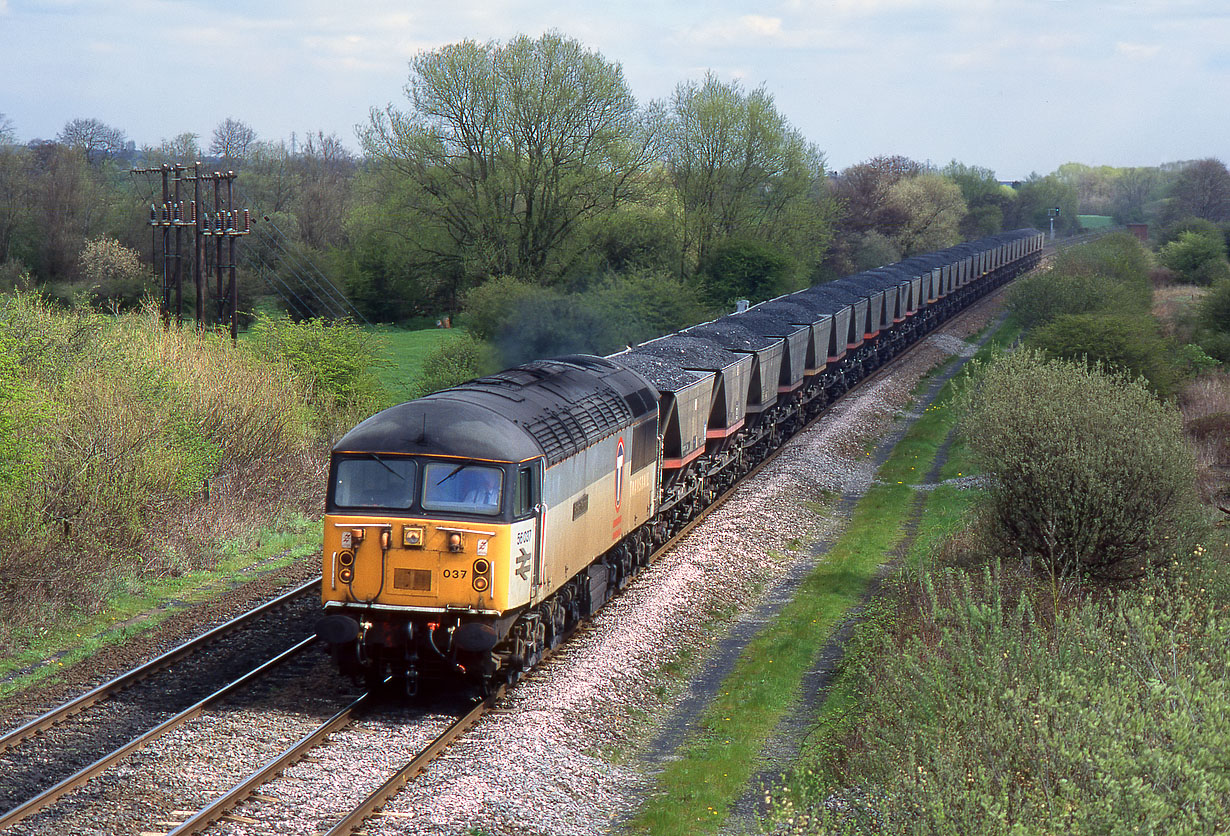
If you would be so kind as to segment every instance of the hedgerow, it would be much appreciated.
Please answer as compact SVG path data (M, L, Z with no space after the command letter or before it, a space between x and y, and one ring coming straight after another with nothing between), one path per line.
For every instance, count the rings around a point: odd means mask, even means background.
M66 609L92 610L118 582L209 567L219 540L257 519L266 523L281 510L307 510L319 503L319 477L329 428L338 422L332 402L319 403L319 389L303 383L287 361L233 345L227 336L164 328L153 311L109 317L88 309L60 310L36 295L0 296L0 477L0 540L11 545L0 552L0 647L15 626L52 619Z

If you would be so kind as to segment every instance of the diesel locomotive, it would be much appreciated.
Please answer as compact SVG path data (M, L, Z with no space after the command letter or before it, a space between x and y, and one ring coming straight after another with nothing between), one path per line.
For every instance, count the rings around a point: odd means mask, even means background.
M482 687L516 678L627 583L658 547L750 469L859 380L970 303L1037 263L1045 240L1040 231L1023 228L808 288L608 356L575 355L536 361L387 409L361 422L332 449L323 542L322 595L325 614L317 628L343 672L378 684L391 675L412 692L420 677L459 676Z

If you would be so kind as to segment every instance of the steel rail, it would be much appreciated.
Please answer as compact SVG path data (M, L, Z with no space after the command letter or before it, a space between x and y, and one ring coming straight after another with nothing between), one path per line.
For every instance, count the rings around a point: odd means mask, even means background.
M325 836L345 836L356 830L411 780L426 771L428 765L459 737L477 723L504 693L507 686L500 686L497 690L455 721L431 743L342 818L327 832Z
M82 785L134 750L138 749L200 714L206 707L228 695L304 650L319 640L316 636L312 635L187 708L118 748L52 787L0 816L0 830L33 815L55 801L69 791Z
M272 778L318 745L330 734L352 723L360 710L365 708L374 699L370 691L360 696L329 719L283 752L273 758L167 834L167 836L184 836L200 832L226 815L229 810L239 803L255 789Z
M304 593L322 580L318 577L299 586L186 642L131 670L114 678L26 723L0 737L0 753L6 752L31 737L100 702L166 668L195 652L200 648L242 626L248 621L271 610Z

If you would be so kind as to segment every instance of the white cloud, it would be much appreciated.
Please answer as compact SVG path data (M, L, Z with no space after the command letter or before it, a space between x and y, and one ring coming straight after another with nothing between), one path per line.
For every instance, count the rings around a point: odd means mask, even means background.
M1150 59L1158 55L1161 49L1160 45L1154 44L1146 44L1123 42L1118 42L1115 46L1115 52L1135 60Z

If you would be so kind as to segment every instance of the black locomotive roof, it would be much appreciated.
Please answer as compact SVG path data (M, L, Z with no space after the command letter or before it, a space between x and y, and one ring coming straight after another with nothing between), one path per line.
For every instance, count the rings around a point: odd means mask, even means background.
M545 455L548 466L562 460L657 409L658 392L637 372L600 357L576 355L526 364L386 409L362 422L339 441L333 452L362 452L443 455L505 461L520 461Z

